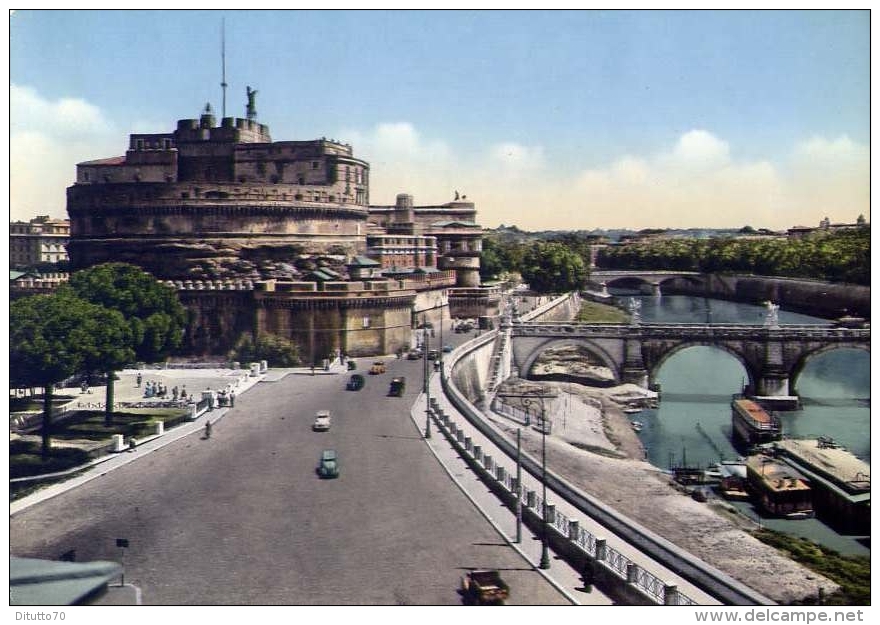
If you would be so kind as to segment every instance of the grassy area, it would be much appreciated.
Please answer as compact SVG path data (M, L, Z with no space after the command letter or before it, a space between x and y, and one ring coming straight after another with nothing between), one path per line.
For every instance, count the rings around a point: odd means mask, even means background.
M627 323L629 320L629 315L620 309L614 306L588 301L582 301L580 309L575 319L576 322L591 323Z
M76 415L65 420L54 423L51 432L51 440L56 441L82 440L96 442L108 441L116 434L122 434L126 440L130 437L139 438L153 433L156 421L164 421L167 428L186 420L188 414L188 410L177 408L145 408L113 413L113 423L109 426L105 425L103 411L79 411ZM32 439L10 441L10 452L9 465L11 478L39 475L63 471L85 464L90 459L87 450L69 447L51 447L48 458L43 459L41 455L41 441Z
M840 591L823 598L822 603L826 605L870 605L870 558L866 556L844 556L835 551L819 545L803 538L795 537L768 529L761 529L754 534L757 538L781 551L794 560L840 585Z

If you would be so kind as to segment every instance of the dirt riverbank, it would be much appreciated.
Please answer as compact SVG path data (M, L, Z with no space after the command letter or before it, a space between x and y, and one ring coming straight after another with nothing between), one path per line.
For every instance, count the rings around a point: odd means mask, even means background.
M817 594L820 587L828 594L838 589L835 583L809 570L753 537L749 531L757 528L752 521L734 512L723 500L713 499L706 503L697 502L690 497L663 472L646 461L644 448L631 424L631 419L614 399L645 391L633 386L599 389L564 383L546 383L560 394L550 409L552 432L547 439L549 468L555 473L654 532L779 603L788 603ZM523 449L535 457L540 457L541 434L523 427ZM515 436L516 424L499 417L498 425Z

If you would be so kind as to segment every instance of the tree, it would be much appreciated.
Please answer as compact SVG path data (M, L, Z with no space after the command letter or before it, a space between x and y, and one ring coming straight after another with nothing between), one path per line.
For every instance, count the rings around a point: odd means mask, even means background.
M126 335L118 328L106 328L99 332L98 338L101 348L96 348L96 358L89 362L102 361L107 378L107 398L105 404L105 420L110 425L112 416L115 369L136 358L148 362L154 362L165 358L181 344L186 321L186 311L180 303L173 289L157 281L152 275L133 265L122 263L107 263L76 272L72 275L68 284L64 288L80 298L120 313L131 331Z
M83 367L88 372L101 372L106 376L105 413L105 425L111 425L113 412L115 371L134 360L133 335L132 329L119 311L109 309L102 306L93 305L94 309L86 320L91 342L82 346L84 354Z
M522 261L521 274L532 290L544 293L578 290L584 287L589 276L588 268L582 257L571 251L565 246L559 243L548 243L540 242L533 245L526 253Z
M265 360L274 366L287 367L298 365L301 361L296 344L286 338L271 334L261 334L255 342L250 333L244 333L238 339L233 349L229 352L228 357L232 360L247 362L259 360Z
M10 307L10 382L15 387L40 386L44 388L42 430L42 456L47 459L49 453L52 416L52 400L54 385L79 371L93 347L94 320L107 312L64 291L50 295L37 295L14 301Z

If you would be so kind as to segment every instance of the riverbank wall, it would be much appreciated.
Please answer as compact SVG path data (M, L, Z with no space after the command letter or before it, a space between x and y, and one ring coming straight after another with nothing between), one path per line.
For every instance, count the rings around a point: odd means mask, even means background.
M705 274L699 282L679 279L663 283L662 290L665 294L686 295L714 298L747 303L760 304L771 301L791 311L835 320L845 315L854 315L870 319L871 308L870 287L858 285L785 278L741 275Z

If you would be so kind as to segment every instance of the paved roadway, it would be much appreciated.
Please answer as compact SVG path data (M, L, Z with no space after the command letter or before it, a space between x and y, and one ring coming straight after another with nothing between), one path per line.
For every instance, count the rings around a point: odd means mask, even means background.
M262 605L377 604L457 605L459 577L470 568L499 568L511 586L511 604L564 604L568 601L505 542L444 473L407 414L421 387L422 361L391 360L388 374L367 377L366 387L357 393L343 390L347 375L289 375L280 381L261 383L236 399L236 406L217 424L209 441L195 433L70 491L22 511L10 519L11 554L54 559L74 548L79 561L121 559L114 539L127 538L131 543L124 556L125 580L140 587L146 604L258 604ZM329 446L340 454L341 476L336 480L319 480L314 472L319 452ZM310 428L315 410L331 408L334 422L330 432L314 433ZM404 399L385 396L393 373L405 373L408 384Z

